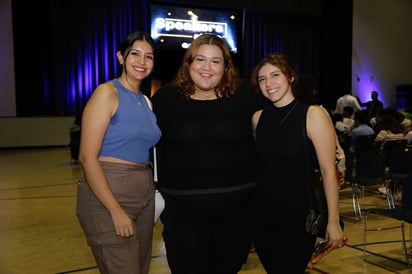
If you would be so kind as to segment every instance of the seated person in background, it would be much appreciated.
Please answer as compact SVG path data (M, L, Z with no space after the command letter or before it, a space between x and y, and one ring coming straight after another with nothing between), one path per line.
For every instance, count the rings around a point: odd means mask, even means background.
M334 123L339 142L345 153L349 152L350 139L351 129L354 123L354 121L351 117L353 114L353 108L348 106L344 106L343 113L341 117L341 120L338 120L337 114L334 114L336 119Z
M347 135L350 135L351 128L353 127L354 123L354 119L352 119L353 114L354 112L353 108L349 106L345 106L343 109L342 118L342 120L336 122L335 127L338 131L342 132Z
M397 110L392 108L386 108L379 114L379 118L377 122L377 126L379 130L375 138L375 142L380 142L383 146L386 141L399 140L404 139L404 135L402 129L401 121L399 118Z
M412 109L410 106L403 111L399 111L400 114L403 119L401 123L401 124L403 127L403 132L405 136L405 139L408 140L408 144L411 145L412 143Z
M343 115L339 113L333 113L329 116L331 116L332 121L335 126L337 122L342 122L343 120ZM335 128L336 130L336 127Z
M405 115L405 114L395 108L391 107L389 107L385 109L385 112L387 112L394 117L395 121L396 119L400 124L403 130L408 127L411 126L412 126L412 121L408 118Z
M354 112L362 110L362 109L357 98L356 97L352 95L352 91L350 90L348 90L344 95L338 98L336 104L336 108L334 112L335 113L343 114L343 108L346 106L351 106Z
M353 128L351 132L351 136L349 152L351 153L355 153L355 149L357 144L357 139L361 136L370 136L375 134L375 132L368 124L368 117L366 112L364 111L356 111L355 114L354 124Z
M412 121L403 114L400 112L396 110L395 109L396 113L397 120L399 120L401 124L401 127L404 129L412 127Z
M410 125L404 129L404 134L405 136L404 137L407 141L409 146L410 145L412 144L412 125Z
M382 110L378 111L373 118L369 120L369 125L374 129L375 133L379 132L380 131L379 126L379 124L380 118L384 110L383 108Z
M375 138L375 142L380 143L380 149L383 150L385 149L385 144L390 141L402 140L404 139L404 135L402 130L403 128L401 124L402 119L400 119L398 111L396 109L388 107L382 110L378 115L377 124L376 126L379 130ZM397 199L397 191L396 184L391 183L390 187L395 199ZM387 188L384 186L378 188L378 191L386 195L387 193Z
M410 119L408 120L412 120L412 105L410 106L406 106L404 110L403 111L399 110L399 112L405 116L405 118Z
M411 145L412 145L412 122L410 122L409 125L405 125L404 130L405 139L408 140L408 144ZM405 118L404 121L407 120L411 121L412 119L412 107L408 107L402 112L400 112L404 117Z
M369 120L369 122L368 122L371 127L375 129L377 123L376 118L377 120L377 116L378 114L376 115Z
M408 142L408 145L411 145L412 143L412 130L409 130L407 134L406 133L405 138Z

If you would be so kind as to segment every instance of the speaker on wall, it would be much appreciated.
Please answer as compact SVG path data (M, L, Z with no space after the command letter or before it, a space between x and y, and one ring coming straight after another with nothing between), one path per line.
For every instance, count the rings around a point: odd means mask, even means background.
M400 109L407 109L411 110L412 108L412 84L405 84L401 85L398 85L396 88L397 104L397 108Z

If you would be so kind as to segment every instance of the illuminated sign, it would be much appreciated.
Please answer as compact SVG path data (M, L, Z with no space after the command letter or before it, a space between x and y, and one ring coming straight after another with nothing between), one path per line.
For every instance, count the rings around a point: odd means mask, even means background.
M240 22L236 12L231 11L213 10L198 8L197 9L171 6L165 6L152 4L151 7L151 35L158 45L159 49L183 49L188 47L193 39L202 34L207 33L215 34L223 38L227 43L231 51L237 53L237 43L236 38L238 27Z

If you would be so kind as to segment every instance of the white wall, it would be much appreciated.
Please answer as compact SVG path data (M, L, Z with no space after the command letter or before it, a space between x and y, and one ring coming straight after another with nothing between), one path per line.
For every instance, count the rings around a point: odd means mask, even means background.
M46 117L22 118L16 117L10 118L0 117L0 126L1 130L0 137L0 148L32 147L53 146L63 146L68 145L70 140L69 133L70 126L74 123L74 117L66 116L68 117Z
M358 95L363 102L370 100L370 92L374 90L378 91L385 107L396 107L396 86L402 84L412 84L412 34L411 30L412 22L412 0L354 0L353 17L353 39L352 62L352 90L354 95Z

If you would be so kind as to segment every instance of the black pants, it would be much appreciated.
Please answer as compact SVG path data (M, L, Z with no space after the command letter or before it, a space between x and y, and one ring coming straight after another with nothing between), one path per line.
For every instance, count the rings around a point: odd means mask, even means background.
M248 189L234 192L214 194L172 195L164 194L165 206L161 219L164 225L163 235L165 243L168 263L173 274L234 274L238 273L246 261L251 246L250 215L250 209L253 190Z
M309 262L315 245L316 237L306 232L306 216L310 209L305 209L305 204L304 196L309 196L305 191L300 198L297 194L292 198L288 195L277 196L267 189L266 189L256 196L256 202L253 214L254 221L253 234L253 240L255 249L260 260L267 274L303 274ZM276 202L280 200L284 201L280 204Z

